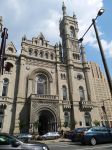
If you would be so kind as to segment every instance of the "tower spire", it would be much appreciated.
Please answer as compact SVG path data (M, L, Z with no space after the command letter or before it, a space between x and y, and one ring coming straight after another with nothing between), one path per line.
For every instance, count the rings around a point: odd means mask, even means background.
M66 7L64 3L64 1L62 5L63 16L66 16Z

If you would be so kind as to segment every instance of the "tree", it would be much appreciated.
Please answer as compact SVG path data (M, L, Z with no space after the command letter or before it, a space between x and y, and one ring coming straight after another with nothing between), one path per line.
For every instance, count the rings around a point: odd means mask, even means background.
M19 123L19 127L21 133L27 126L25 122L21 120Z
M93 122L95 126L100 126L100 121L96 120L93 121Z

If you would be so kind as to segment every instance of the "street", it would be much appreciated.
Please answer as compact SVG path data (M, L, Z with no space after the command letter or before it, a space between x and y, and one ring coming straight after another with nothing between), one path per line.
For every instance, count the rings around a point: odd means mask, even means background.
M111 143L105 144L99 144L95 146L83 145L79 144L81 143L66 142L58 142L54 143L50 142L52 143L49 142L47 145L49 146L50 150L112 150L112 144Z

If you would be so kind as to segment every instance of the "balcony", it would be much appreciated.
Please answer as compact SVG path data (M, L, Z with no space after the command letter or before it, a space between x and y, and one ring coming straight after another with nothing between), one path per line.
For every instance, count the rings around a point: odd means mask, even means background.
M71 107L70 101L66 100L64 101L62 101L63 107L65 109L70 109Z
M79 109L82 111L91 111L92 110L94 106L93 106L92 102L88 101L80 101L79 104Z
M6 96L0 96L0 102L8 101L10 98Z
M30 97L31 100L44 100L57 101L59 100L59 96L55 95L43 95L31 94Z

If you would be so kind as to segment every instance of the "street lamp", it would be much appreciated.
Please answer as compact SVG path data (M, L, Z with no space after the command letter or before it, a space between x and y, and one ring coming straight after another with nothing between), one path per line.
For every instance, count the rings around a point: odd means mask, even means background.
M109 100L111 99L106 99L101 101L98 103L102 103L102 104L101 108L104 114L103 117L105 114L105 118L104 118L106 122L105 123L106 126L109 127L110 127L109 122L108 116L106 110L105 103L104 102Z
M103 8L99 10L97 15L95 19L92 19L92 23L86 31L82 37L83 38L81 38L78 40L80 44L82 42L84 37L89 30L92 26L93 24L95 32L96 36L96 37L100 51L103 63L106 74L109 87L111 95L112 98L112 83L111 78L108 67L106 61L104 53L101 42L99 36L98 31L96 26L96 22L95 22L97 18L103 14L104 13L104 9Z

